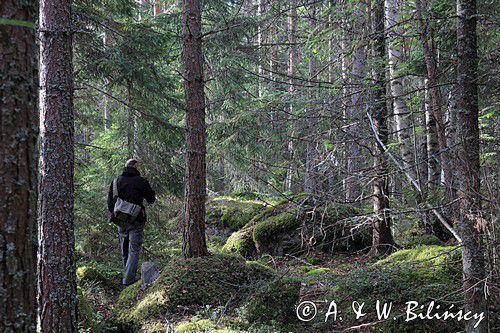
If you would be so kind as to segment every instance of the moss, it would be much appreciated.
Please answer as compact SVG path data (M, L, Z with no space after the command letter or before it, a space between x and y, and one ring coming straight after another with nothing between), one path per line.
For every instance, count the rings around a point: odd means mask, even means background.
M461 270L459 258L460 252L452 247L430 246L398 251L384 259L366 267L354 270L343 276L336 276L333 285L331 299L342 300L338 307L347 310L346 319L354 318L350 307L351 301L364 302L367 309L373 308L377 300L394 303L394 308L403 307L404 303L410 300L425 304L435 299L448 303L460 302L460 295L454 291L460 290L461 282ZM438 323L431 320L407 323L403 321L391 322L385 322L376 327L382 331L399 331L403 332L422 331L432 331L432 327ZM439 321L439 325L446 325L442 332L453 331L457 322L448 321L444 323ZM345 320L344 324L348 325L353 323ZM367 321L375 318L366 318ZM402 325L397 327L393 325Z
M108 270L108 274L104 274L100 269L90 266L81 266L77 268L76 272L77 284L84 284L93 282L102 284L103 286L114 289L120 285L116 281L120 273L116 271Z
M222 209L222 213L221 220L224 226L234 231L238 230L245 226L251 219L261 211L263 207L262 204L255 203L251 202L241 202L235 201L233 202L229 202L227 206Z
M253 227L248 227L233 233L227 240L225 244L222 249L223 252L231 253L235 253L240 255L246 258L250 258L254 256L257 252L252 236L253 231Z
M421 234L419 235L413 235L408 239L405 240L402 244L404 248L411 248L420 246L425 245L436 245L440 246L444 245L444 242L434 235L430 234Z
M299 280L290 278L283 278L279 280L271 282L260 291L253 296L244 308L243 315L248 322L253 324L258 323L288 323L296 321L295 310L295 304L299 301L300 287L301 285Z
M93 308L91 304L85 295L83 289L79 286L77 286L78 307L79 319L80 323L79 323L81 327L95 331L96 327L95 326L95 317Z
M225 306L230 300L236 302L243 299L250 291L256 280L270 278L269 270L254 264L248 264L240 257L224 255L216 255L207 257L186 259L176 258L169 262L160 275L146 291L142 293L139 282L124 289L120 295L115 307L114 312L118 322L125 326L132 326L145 322L162 314L175 312L178 306L195 306L216 305Z
M288 210L278 215L270 217L255 226L253 230L252 237L256 245L257 249L264 248L270 244L278 240L281 235L289 232L294 229L298 228L301 224L301 219L302 211L297 207L293 207Z
M306 273L306 275L311 276L321 274L326 272L330 270L329 269L324 267L319 267L321 268L316 268L311 270Z
M214 327L214 325L212 321L208 319L196 319L198 320L194 320L187 322L181 323L175 328L174 333L189 333L208 332L211 330L209 329Z

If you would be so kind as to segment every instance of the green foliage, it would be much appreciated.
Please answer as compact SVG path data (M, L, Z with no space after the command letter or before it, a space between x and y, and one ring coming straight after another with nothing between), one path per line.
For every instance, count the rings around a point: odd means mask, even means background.
M278 215L270 217L262 222L257 224L253 230L252 237L257 247L263 247L277 240L279 236L299 227L301 223L301 218L303 213L298 207L294 207Z
M401 244L403 247L408 248L412 248L424 245L435 245L440 246L444 245L443 241L442 241L434 235L430 234L419 234L417 235L412 235L403 242Z

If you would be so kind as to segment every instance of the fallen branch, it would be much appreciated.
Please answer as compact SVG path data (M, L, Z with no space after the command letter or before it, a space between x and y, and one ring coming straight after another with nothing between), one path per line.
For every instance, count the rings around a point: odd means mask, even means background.
M380 146L384 151L405 175L416 190L422 195L423 193L419 185L408 172L390 152L385 145L380 139L378 135L377 131L374 125L371 115L367 111L367 115L370 122L371 128L374 134L376 140ZM462 241L458 234L451 226L441 214L438 210L433 207L428 203L425 204L430 210L452 235L461 243Z

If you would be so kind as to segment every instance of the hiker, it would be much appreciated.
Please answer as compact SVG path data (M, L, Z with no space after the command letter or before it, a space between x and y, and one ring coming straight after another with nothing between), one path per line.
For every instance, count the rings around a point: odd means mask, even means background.
M123 285L130 285L136 282L136 274L138 266L140 250L143 240L143 231L146 220L146 214L143 202L144 198L150 204L155 203L155 193L147 180L140 175L139 168L139 162L135 159L130 159L126 161L123 173L112 182L109 189L107 204L110 215L110 220L118 226L118 231L123 264L125 268L125 273L122 281Z

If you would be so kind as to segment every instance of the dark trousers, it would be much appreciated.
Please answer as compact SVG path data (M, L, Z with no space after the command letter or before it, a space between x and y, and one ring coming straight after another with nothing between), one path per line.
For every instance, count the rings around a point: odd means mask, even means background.
M143 224L137 225L132 224L127 226L124 228L118 227L118 231L123 264L125 269L124 276L122 282L125 286L135 282L139 259L140 251L143 240Z

